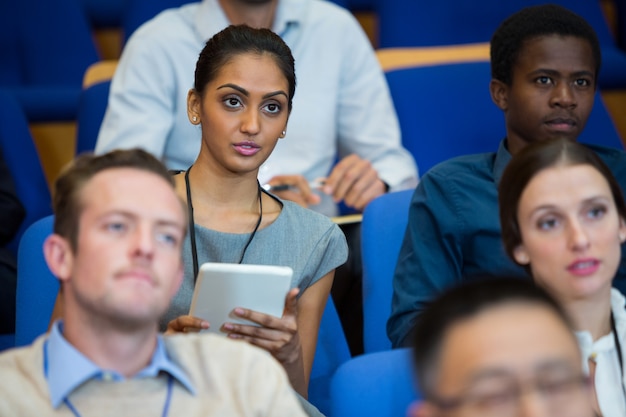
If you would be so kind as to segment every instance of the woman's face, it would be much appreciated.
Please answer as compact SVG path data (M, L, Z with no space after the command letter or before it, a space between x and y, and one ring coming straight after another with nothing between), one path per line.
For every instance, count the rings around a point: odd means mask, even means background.
M188 96L188 116L192 124L202 124L202 147L201 151L212 166L219 167L227 172L240 174L252 172L255 176L259 167L269 156L286 128L288 116L288 82L270 54L244 53L232 58L224 65L213 80L207 84L202 97L192 90Z
M608 183L599 171L590 165L553 166L539 172L528 184L522 194L518 208L518 221L523 243L513 251L517 263L530 266L535 281L562 301L583 299L609 291L620 261L620 244L626 236L624 221L620 218Z

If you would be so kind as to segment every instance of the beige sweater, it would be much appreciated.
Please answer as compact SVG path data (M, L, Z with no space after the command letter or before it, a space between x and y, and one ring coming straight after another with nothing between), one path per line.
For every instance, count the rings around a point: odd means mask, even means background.
M231 341L223 337L212 335L181 335L164 338L168 355L186 372L197 393L196 397L175 381L168 417L214 416L224 417L235 416L305 416L283 369L269 354L244 342ZM41 336L29 347L10 350L0 355L0 417L18 417L73 416L72 412L63 404L56 410L52 408L43 371L43 343L46 336ZM110 382L99 380L91 380L82 385L71 394L69 399L81 416L86 417L109 416L114 417L133 416L160 417L164 406L168 378L162 374L159 378L131 379L121 382Z

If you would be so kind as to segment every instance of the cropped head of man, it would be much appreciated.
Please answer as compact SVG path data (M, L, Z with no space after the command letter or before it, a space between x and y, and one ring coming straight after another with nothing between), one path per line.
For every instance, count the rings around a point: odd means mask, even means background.
M584 128L593 107L601 61L601 52L597 35L584 18L561 6L550 4L545 4L521 9L503 21L494 33L490 43L492 76L490 91L494 103L504 112L507 135L507 148L514 155L529 143L558 138L576 140Z
M45 241L44 250L46 260L51 270L60 280L64 299L64 319L66 329L75 323L92 328L108 327L131 332L141 329L155 330L158 319L166 310L181 281L183 270L181 256L182 244L186 231L186 214L183 206L176 194L171 176L162 164L148 153L137 149L111 152L100 156L87 155L77 158L61 175L55 184L54 203L55 220L54 233Z
M593 417L588 380L583 374L581 356L569 320L562 309L549 295L529 282L517 279L478 280L452 289L433 302L419 318L414 331L414 359L416 378L424 400L411 408L411 416L418 417L453 416L490 417L525 416L541 417Z

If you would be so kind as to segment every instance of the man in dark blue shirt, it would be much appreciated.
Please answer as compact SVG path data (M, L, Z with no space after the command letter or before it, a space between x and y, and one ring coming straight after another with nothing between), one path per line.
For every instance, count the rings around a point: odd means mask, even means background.
M593 107L601 59L600 48L595 32L581 17L559 6L545 5L523 9L503 22L491 39L491 56L492 78L490 90L494 103L504 112L507 136L501 143L497 152L456 158L438 165L424 175L412 198L406 235L399 256L393 282L394 290L391 316L387 324L387 333L394 347L405 345L416 317L430 301L449 287L476 276L510 276L529 277L521 268L508 259L502 246L498 210L497 188L501 174L511 157L530 142L564 137L575 141L583 129ZM592 147L611 169L622 186L626 191L626 153L616 149L594 146ZM624 260L613 284L624 292L626 288L626 265Z

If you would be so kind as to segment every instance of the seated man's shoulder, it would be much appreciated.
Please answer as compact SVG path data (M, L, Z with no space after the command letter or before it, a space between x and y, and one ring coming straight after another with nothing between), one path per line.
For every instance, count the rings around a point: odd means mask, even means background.
M315 18L325 18L326 20L337 21L351 21L355 19L353 14L346 9L332 2L324 0L312 0L309 2L310 6L309 11L313 13L308 17Z
M163 11L137 28L129 40L144 39L164 39L171 40L176 38L193 36L194 18L200 3L192 3L178 8L168 9Z
M307 24L319 29L323 27L328 31L328 35L340 32L345 34L346 31L351 32L355 29L360 29L361 27L352 13L345 9L329 1L323 0L313 0L309 2L310 7L306 14ZM342 39L336 39L337 42Z
M626 169L626 152L622 149L598 145L586 144L586 146L593 150L596 154L602 158L609 168L613 169L618 168L622 169Z
M599 156L611 171L624 192L626 192L626 152L622 149L590 144L585 144Z
M458 156L442 162L434 166L423 175L420 182L429 181L439 181L443 180L450 181L468 181L469 178L476 177L481 177L492 172L495 155L494 153L483 153L479 154L475 154Z
M43 343L42 339L38 339L31 345L6 350L0 353L0 374L7 375L7 372L23 371L27 370L23 367L37 367L37 364L42 364Z
M43 404L48 404L48 398L46 381L44 375L43 352L43 339L40 338L31 345L7 350L0 354L0 389L3 394L0 397L0 415L8 415L3 413L7 407L27 407Z

